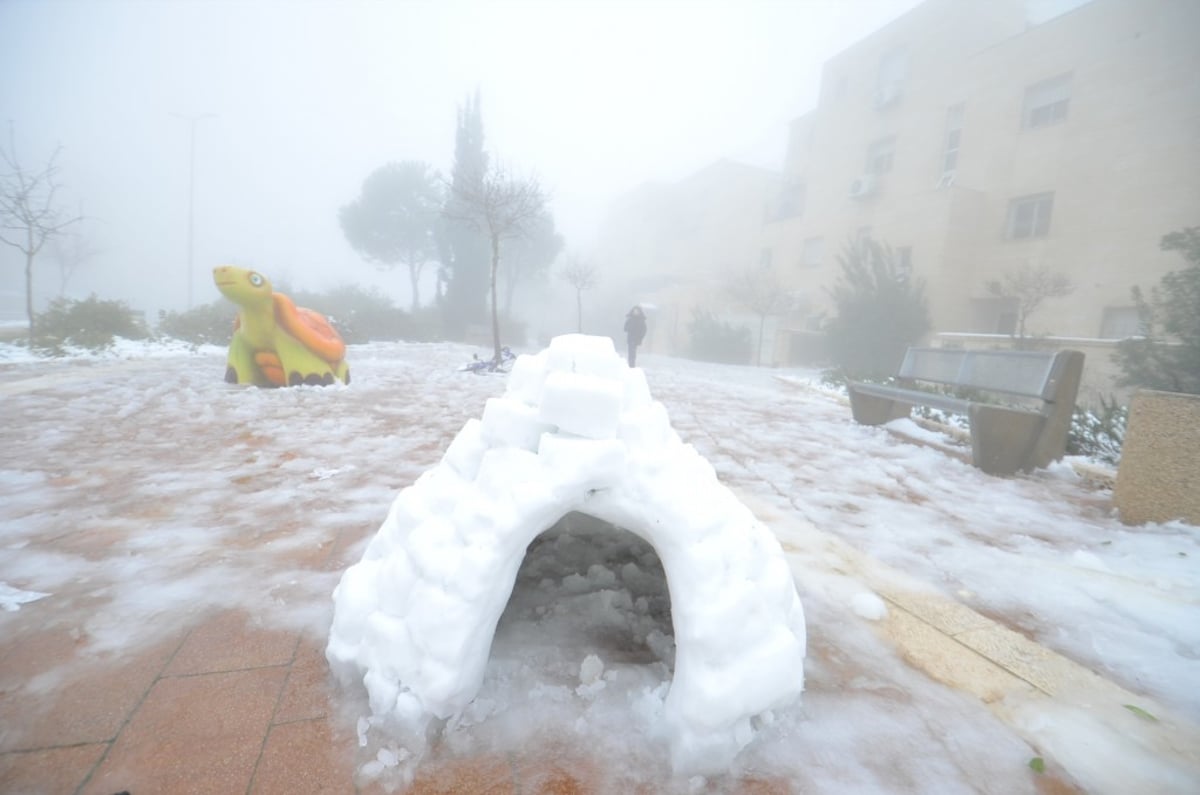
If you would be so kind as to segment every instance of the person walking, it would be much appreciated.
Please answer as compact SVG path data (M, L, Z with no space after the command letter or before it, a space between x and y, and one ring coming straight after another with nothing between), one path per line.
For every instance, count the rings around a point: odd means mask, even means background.
M628 363L630 367L635 367L637 347L642 343L647 331L646 319L641 306L635 305L627 314L624 325L624 329L627 335L628 351Z

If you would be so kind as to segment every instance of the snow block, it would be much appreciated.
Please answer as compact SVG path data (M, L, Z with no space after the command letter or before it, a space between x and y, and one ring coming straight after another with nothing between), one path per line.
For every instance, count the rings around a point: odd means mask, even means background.
M553 372L547 376L537 417L544 423L556 426L566 432L593 439L606 439L615 437L624 395L623 381L602 378L592 375L564 372Z
M535 452L542 433L553 430L553 426L539 420L537 409L510 398L491 398L486 401L481 424L481 436L491 447L514 447Z
M346 570L334 592L334 616L325 656L342 686L365 686L372 715L366 725L423 734L431 719L462 715L481 688L495 631L530 541L565 515L577 511L639 535L655 548L668 580L674 636L674 676L664 701L654 697L629 707L644 718L660 721L675 771L689 776L723 773L754 736L751 718L788 705L802 693L806 638L804 613L779 541L718 480L712 466L676 434L662 405L652 399L642 371L629 369L608 338L565 335L540 354L518 358L504 397L487 401L480 420L468 420L437 465L399 495L361 561ZM596 565L580 583L590 587L616 581L613 572ZM581 675L586 697L594 697L602 680L594 663ZM637 567L626 566L621 576L637 576ZM610 591L611 599L629 598L623 591Z
M539 457L546 468L555 472L555 478L561 482L570 485L573 489L586 491L612 487L618 484L624 475L626 455L624 445L615 440L569 439L546 434L542 438L538 452Z
M536 356L526 354L518 356L511 369L507 385L507 390L505 396L518 400L528 406L537 406L541 400L541 390L545 379L547 355L544 351Z
M621 366L625 363L616 353L611 338L578 334L569 334L554 338L546 352L547 371L575 373L611 380L622 380L627 369Z

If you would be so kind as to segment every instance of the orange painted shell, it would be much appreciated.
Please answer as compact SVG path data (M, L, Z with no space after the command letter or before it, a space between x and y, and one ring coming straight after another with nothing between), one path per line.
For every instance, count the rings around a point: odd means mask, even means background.
M333 365L344 359L345 344L338 333L323 315L307 308L299 307L286 295L276 292L273 296L276 320L285 330L316 355Z

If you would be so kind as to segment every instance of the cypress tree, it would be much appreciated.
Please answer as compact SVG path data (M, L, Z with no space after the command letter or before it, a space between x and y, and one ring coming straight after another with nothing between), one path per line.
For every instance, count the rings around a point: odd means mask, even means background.
M476 226L463 220L464 213L454 190L471 181L477 181L486 171L488 158L483 148L484 138L479 91L458 110L454 164L452 174L452 190L448 192L446 210L439 245L442 263L441 277L446 281L441 303L446 334L452 338L461 338L467 325L486 323L488 315L486 299L489 287L490 266L488 241Z

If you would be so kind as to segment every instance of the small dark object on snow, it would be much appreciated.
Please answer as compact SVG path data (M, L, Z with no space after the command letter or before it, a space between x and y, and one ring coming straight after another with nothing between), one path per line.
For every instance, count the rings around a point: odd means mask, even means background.
M499 360L494 358L486 360L481 360L477 354L473 354L473 361L460 370L480 374L490 372L508 372L508 366L517 358L506 345L502 348Z

